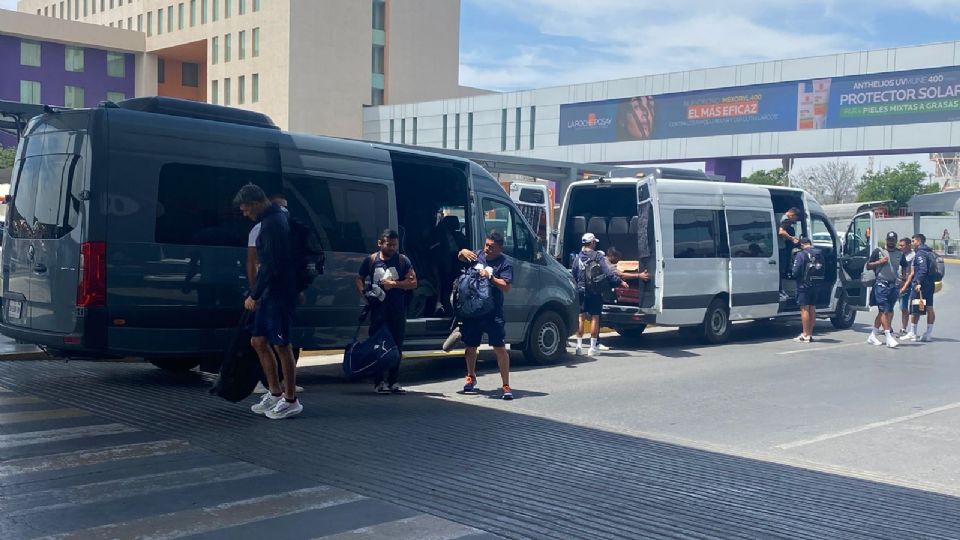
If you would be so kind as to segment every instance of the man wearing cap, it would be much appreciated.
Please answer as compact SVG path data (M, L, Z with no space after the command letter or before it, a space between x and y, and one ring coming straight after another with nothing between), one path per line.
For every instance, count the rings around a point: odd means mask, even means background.
M794 341L808 343L813 341L813 331L816 320L816 308L817 284L814 280L814 276L810 275L809 262L819 259L822 263L822 252L817 248L813 247L812 242L807 236L799 240L800 249L794 255L791 267L792 274L797 280L796 303L800 307L802 326L802 333Z
M890 348L896 348L899 344L892 334L892 322L893 312L898 300L899 292L897 284L900 262L903 255L897 248L898 236L895 232L891 231L886 234L886 248L876 248L872 253L866 265L867 269L875 271L876 279L871 295L871 304L878 308L878 313L875 319L874 324L867 342L874 345L885 345ZM886 341L881 341L878 337L878 331L882 326Z
M600 317L603 306L603 289L613 286L628 288L628 284L624 281L612 270L602 252L597 250L597 239L594 234L588 232L582 236L582 248L580 252L575 258L572 265L572 271L577 287L581 302L581 310L577 335L576 355L582 354L582 342L585 320L591 318L591 341L587 356L594 356L599 350Z

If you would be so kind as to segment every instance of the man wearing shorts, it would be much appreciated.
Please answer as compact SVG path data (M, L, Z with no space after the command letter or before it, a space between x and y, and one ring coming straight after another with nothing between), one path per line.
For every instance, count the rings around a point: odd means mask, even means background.
M928 277L930 265L936 263L936 256L933 252L925 243L925 235L918 233L912 236L912 243L915 253L913 264L914 274L912 282L914 299L923 299L924 307L922 311L917 303L913 305L910 331L903 339L927 342L931 341L935 319L934 302L934 281ZM925 331L921 337L917 334L919 319L922 314L926 315L927 323Z
M898 270L902 253L897 250L898 235L892 231L887 233L886 240L886 249L876 248L872 253L865 267L874 271L876 275L876 280L871 292L871 304L879 309L870 335L866 342L875 345L885 345L890 348L895 348L900 345L892 335L892 322L893 314L899 295L899 290L897 286L898 276ZM886 339L882 342L878 336L878 330L882 327Z
M513 268L511 260L503 253L504 236L493 229L488 235L485 241L483 250L475 252L468 249L459 251L459 259L464 263L477 266L481 277L490 280L494 308L491 314L475 319L464 319L461 328L462 340L465 345L465 356L467 372L462 392L471 394L477 392L476 364L479 346L482 340L483 334L487 334L489 344L494 350L502 381L501 398L505 400L512 400L514 396L509 384L509 355L505 347L505 324L503 310L504 294L510 292L513 279Z
M255 312L251 343L258 355L266 379L269 392L265 393L261 401L251 407L252 411L272 419L281 419L299 414L303 408L296 395L295 362L290 337L294 313L299 295L292 255L288 214L277 204L269 201L264 191L256 185L248 184L240 189L234 200L244 216L262 225L255 245L259 262L256 282L244 304L245 309ZM281 387L275 358L279 358L284 381Z
M899 333L901 337L906 335L908 331L910 317L912 293L913 264L914 253L912 247L911 240L907 238L901 238L898 242L898 248L902 254L899 267L900 275L898 283L899 291L899 302L901 314L901 329Z
M602 291L594 290L598 287L587 283L586 269L595 263L600 267L604 278L603 285L610 285L605 287L608 292L611 286L628 287L627 283L612 270L603 253L597 250L598 241L594 234L587 232L582 237L582 250L573 261L572 273L580 298L581 309L577 334L577 341L576 354L581 354L584 328L586 320L591 320L591 332L590 347L587 354L592 357L598 353L599 349L600 318L603 307L603 296Z

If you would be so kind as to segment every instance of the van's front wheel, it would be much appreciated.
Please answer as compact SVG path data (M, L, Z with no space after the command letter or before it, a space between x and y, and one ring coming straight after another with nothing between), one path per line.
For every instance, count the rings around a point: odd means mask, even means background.
M186 372L200 365L200 359L188 358L147 358L147 361L159 368L173 372Z
M526 359L535 364L541 365L556 362L566 353L566 344L568 336L565 324L559 315L552 311L545 311L536 317L530 329L523 352Z

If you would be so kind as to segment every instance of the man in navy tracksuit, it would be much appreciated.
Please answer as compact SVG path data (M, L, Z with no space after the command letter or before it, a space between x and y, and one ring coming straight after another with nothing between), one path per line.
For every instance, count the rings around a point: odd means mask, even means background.
M910 330L903 340L930 342L935 321L934 300L935 282L929 276L930 266L936 264L936 255L925 243L925 235L919 233L912 236L912 243L915 253L913 264L913 298L918 299L922 298L925 304L922 312L917 305L913 306ZM917 335L919 319L921 314L925 314L927 319L926 329L922 336Z
M296 396L295 363L290 337L294 313L299 295L290 239L290 228L288 214L275 203L271 203L262 189L255 185L247 184L237 194L234 201L246 217L260 223L260 233L256 241L257 256L260 264L255 284L244 304L245 309L255 312L251 343L258 355L270 390L251 410L272 419L281 419L299 414L304 409ZM281 388L273 350L280 361L284 380Z

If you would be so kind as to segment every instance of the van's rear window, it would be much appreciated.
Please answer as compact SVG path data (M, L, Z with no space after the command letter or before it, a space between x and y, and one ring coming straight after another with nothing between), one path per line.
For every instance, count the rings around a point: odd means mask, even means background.
M73 230L78 221L80 202L77 192L81 183L75 179L83 170L83 159L77 154L40 154L30 156L18 161L16 171L9 227L11 237L18 238L51 239L61 238Z

